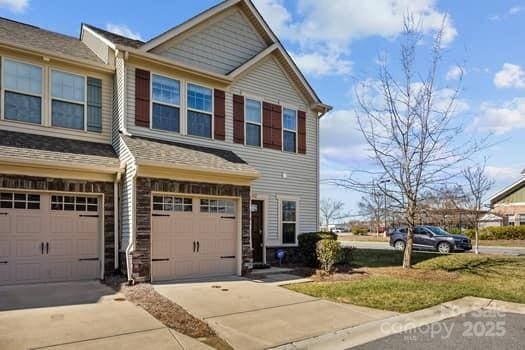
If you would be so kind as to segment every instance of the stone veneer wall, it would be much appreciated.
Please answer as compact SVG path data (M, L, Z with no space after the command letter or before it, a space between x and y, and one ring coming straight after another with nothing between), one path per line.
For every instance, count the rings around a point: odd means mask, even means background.
M74 192L90 194L104 194L104 251L105 273L107 275L114 273L114 195L112 182L98 182L79 180L75 180L51 178L35 177L0 174L0 188L28 190L47 191Z
M242 271L244 275L251 267L252 263L252 253L250 241L250 186L243 186L189 182L139 177L136 180L136 235L135 250L132 254L133 278L138 282L150 280L151 263L151 196L152 192L162 192L201 195L226 196L230 196L241 197L242 205Z

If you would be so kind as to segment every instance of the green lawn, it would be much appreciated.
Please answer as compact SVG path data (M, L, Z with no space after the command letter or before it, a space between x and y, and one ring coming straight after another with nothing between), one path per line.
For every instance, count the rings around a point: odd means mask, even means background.
M440 303L468 296L474 296L521 303L525 303L525 258L507 256L460 254L437 256L433 254L416 255L418 263L414 267L413 271L406 272L399 268L386 269L377 267L386 267L389 260L395 267L400 265L400 254L390 258L385 253L396 253L391 251L356 250L354 256L356 265L369 267L370 276L349 281L329 282L313 282L285 286L297 292L347 303L400 312L408 312L436 305Z

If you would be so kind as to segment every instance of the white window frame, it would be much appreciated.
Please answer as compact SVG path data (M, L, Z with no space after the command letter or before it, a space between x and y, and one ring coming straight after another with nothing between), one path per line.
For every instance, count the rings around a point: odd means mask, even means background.
M258 148L262 148L263 146L263 100L259 98L253 97L248 95L244 95L244 131L244 142L245 146L253 147ZM260 123L257 123L252 121L248 121L247 118L247 100L250 100L255 101L260 103ZM258 125L260 128L260 145L256 145L248 144L247 141L247 125L248 123L254 125Z
M188 136L195 137L208 140L214 140L214 98L214 88L210 86L204 84L198 83L188 80L184 82L185 84L184 94L186 110L185 116L186 120L186 135ZM189 107L188 98L189 85L192 85L209 89L211 90L211 112L197 109ZM211 133L210 138L202 136L197 135L189 134L189 120L187 111L192 111L204 114L207 114L211 116Z
M298 110L297 108L285 105L281 105L282 111L282 121L281 119L282 125L282 150L283 152L295 154L298 153ZM285 128L284 125L284 119L285 115L284 110L286 109L291 110L295 112L295 119L296 129L294 130ZM292 151L285 150L284 143L284 133L285 131L292 132L295 134L295 149L292 153Z
M49 125L55 128L63 129L67 130L82 131L87 132L87 79L87 75L69 71L54 68L50 68L48 76L49 98L48 104L49 108ZM53 72L59 72L67 74L79 76L83 77L84 81L84 100L82 104L78 101L53 96L52 90ZM82 105L83 103L84 111L83 119L84 124L84 128L80 129L70 128L58 126L53 125L53 118L52 101L55 100L73 104Z
M183 117L182 113L183 85L183 80L169 75L158 73L151 71L150 74L150 119L150 130L157 130L163 132L168 132L173 133L182 134L182 121ZM153 93L153 77L154 75L178 81L179 83L179 105L154 100ZM164 105L170 107L174 107L179 108L179 130L178 132L170 130L161 129L153 128L153 103Z
M298 197L288 196L277 196L278 201L279 233L280 246L287 247L294 247L298 246L298 239L300 211L299 208L300 201ZM288 201L295 202L296 206L296 215L295 222L291 221L283 221L283 217L282 213L283 207L282 205L283 201ZM283 243L283 223L295 223L295 243Z
M0 119L5 120L11 122L28 124L29 125L45 125L44 118L44 109L45 91L46 67L42 65L32 62L25 60L2 55L1 58L1 90L0 103L1 108ZM6 59L14 62L32 65L41 69L41 94L36 94L13 89L5 89L5 61ZM29 96L38 97L41 99L40 116L40 124L26 121L17 120L5 119L5 108L4 104L5 100L5 93L6 91Z

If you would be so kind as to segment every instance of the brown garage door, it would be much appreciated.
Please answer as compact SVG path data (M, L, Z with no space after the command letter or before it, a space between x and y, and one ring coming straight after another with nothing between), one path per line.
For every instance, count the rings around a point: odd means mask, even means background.
M0 190L0 285L12 284L95 279L99 276L99 229L100 225L99 216L99 198L90 196L84 196L56 194L45 194L14 192Z
M237 222L235 206L235 200L229 199L193 198L164 195L154 195L153 200L152 225L152 280L157 281L209 276L231 275L236 273Z

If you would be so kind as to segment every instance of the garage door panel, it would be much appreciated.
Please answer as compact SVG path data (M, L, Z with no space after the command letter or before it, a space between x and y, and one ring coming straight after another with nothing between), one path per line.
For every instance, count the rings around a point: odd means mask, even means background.
M0 264L0 285L9 283L10 279L10 266L7 264Z
M48 243L49 243L47 251L47 255L51 257L58 257L71 256L75 255L73 247L74 243L72 239L50 239Z
M93 276L97 276L98 275L99 267L99 261L97 260L92 260L88 261L79 261L73 265L74 271L73 269L74 275L78 279L86 280L87 279L93 279Z
M193 242L195 241L193 237L183 237L181 238L175 238L173 241L173 248L172 252L173 256L178 257L190 257L194 254L193 249Z
M11 245L9 240L0 240L0 259L10 256L10 245Z
M173 273L171 277L172 278L185 278L193 276L195 273L195 261L191 260L175 260L173 266Z
M42 228L42 217L34 215L17 215L15 220L16 220L16 235L29 234L33 234L40 233Z
M42 257L42 242L38 239L17 239L15 241L16 257L22 258L37 257Z
M15 277L14 282L20 283L21 282L36 282L41 281L46 279L47 275L46 273L47 269L47 265L39 262L20 262L15 265Z
M77 250L76 254L80 257L91 256L96 257L94 256L98 256L98 243L96 239L79 239L75 242L77 242Z
M86 233L91 234L98 231L98 218L96 217L79 217L76 222L77 222L77 228L76 232L80 234Z
M186 235L192 235L194 230L194 221L192 216L187 214L178 214L173 217L169 222L168 227L169 228L168 233L173 234L171 233Z
M51 217L50 234L70 234L75 232L75 218L70 216L69 217L63 216L55 215Z
M71 260L65 260L61 261L49 261L49 279L54 281L58 281L69 280L73 279L72 268L73 268L73 264Z
M7 234L11 233L12 228L11 227L11 222L12 216L8 215L0 215L0 235ZM1 213L1 208L0 211Z

